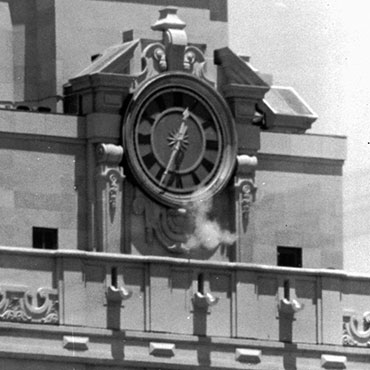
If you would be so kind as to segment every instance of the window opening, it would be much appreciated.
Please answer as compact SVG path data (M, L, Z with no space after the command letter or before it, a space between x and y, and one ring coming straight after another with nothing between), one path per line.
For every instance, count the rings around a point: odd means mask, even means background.
M277 246L277 266L294 267L298 268L302 267L302 248L292 247L283 247L279 246L278 248Z
M57 249L58 247L58 229L49 228L33 227L33 248L38 249Z

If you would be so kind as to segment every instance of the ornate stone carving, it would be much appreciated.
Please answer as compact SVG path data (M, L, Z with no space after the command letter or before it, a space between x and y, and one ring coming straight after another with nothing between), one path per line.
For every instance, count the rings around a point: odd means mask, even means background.
M350 310L346 310L343 315L343 332L342 341L344 346L357 346L370 347L370 311L367 311L363 314L361 319L358 318L354 311Z
M177 7L168 7L161 10L159 20L152 26L152 30L161 31L163 35L162 42L156 42L149 45L145 48L142 54L143 68L147 78L162 72L169 71L183 71L191 73L206 81L211 84L213 84L206 76L206 60L202 51L194 45L187 45L187 36L185 31L186 23L181 20L177 15Z
M59 318L58 293L56 289L46 288L39 288L36 292L27 287L9 286L0 286L0 321L27 322L49 324L58 324Z
M118 182L122 179L122 176L118 177L116 171L110 171L108 177L109 183L108 187L109 201L109 205L112 213L114 213L116 209L117 204L116 203L117 195L119 190L119 186Z
M159 73L166 71L167 69L166 53L163 44L157 42L147 46L144 50L142 54L142 58L144 67L144 71L146 71L146 77L148 78L153 76Z
M242 227L242 232L246 234L247 228L250 208L252 204L255 200L257 188L254 182L254 172L257 165L257 161L256 157L252 157L247 155L238 155L238 170L237 175L235 181L235 186L237 206L238 213L237 218L241 221Z
M156 204L139 192L138 191L133 203L133 212L138 215L143 215L145 222L146 242L150 245L153 241L153 232L155 234L162 246L172 253L185 253L188 251L185 245L188 236L194 228L192 215L186 209L169 209Z
M184 71L188 71L212 85L215 85L212 81L207 78L206 73L206 60L204 54L200 49L192 45L190 45L185 48L184 61Z
M105 144L101 143L96 147L97 160L100 165L98 168L98 175L106 184L106 188L109 207L109 213L112 222L116 211L117 205L117 197L121 187L124 179L123 168L119 165L122 159L123 155L123 147L112 144Z
M243 232L245 233L247 230L248 221L249 217L249 211L251 206L255 199L255 195L257 189L252 179L237 179L235 186L239 205L240 219L242 223Z

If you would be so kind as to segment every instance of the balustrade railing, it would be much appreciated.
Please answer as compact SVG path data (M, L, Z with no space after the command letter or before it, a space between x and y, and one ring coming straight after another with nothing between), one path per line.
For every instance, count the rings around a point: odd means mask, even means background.
M245 338L276 341L318 344L340 344L354 346L368 346L370 338L370 276L348 274L342 271L286 268L238 263L211 262L160 257L148 257L75 251L47 251L2 247L0 253L0 321L81 326L87 327L203 336Z

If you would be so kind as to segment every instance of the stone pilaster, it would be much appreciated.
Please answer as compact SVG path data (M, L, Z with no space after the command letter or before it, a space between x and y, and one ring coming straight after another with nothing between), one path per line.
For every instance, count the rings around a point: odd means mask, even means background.
M255 171L257 164L257 158L253 156L244 155L240 155L237 157L238 163L238 167L235 178L234 187L235 213L237 239L236 244L236 254L237 262L249 258L243 258L243 256L248 255L248 251L244 250L252 247L248 245L247 234L247 230L249 218L250 208L255 199L255 195L257 189L254 181Z
M122 197L123 193L123 187L124 177L123 169L120 165L123 155L123 147L112 144L101 144L96 147L97 162L98 162L96 177L96 211L95 216L97 229L96 233L97 243L97 250L112 253L120 253L123 236L123 214L122 209L123 201Z
M249 64L232 52L229 48L226 47L221 49L215 50L214 57L214 61L217 66L217 83L218 89L227 101L235 120L236 127L238 138L238 154L254 154L260 149L260 128L252 124L256 114L256 106L263 98L269 87Z

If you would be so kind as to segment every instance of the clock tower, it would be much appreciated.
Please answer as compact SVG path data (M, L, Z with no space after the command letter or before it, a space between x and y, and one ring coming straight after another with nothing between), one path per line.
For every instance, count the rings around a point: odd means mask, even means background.
M177 8L169 7L161 10L159 19L151 28L162 33L161 40L130 40L108 50L99 57L84 71L65 86L66 111L73 109L87 115L89 128L92 132L98 126L104 133L103 124L109 129L109 124L96 122L97 113L105 112L119 130L119 137L100 143L92 142L91 148L97 153L92 160L100 179L92 190L95 198L93 202L94 214L91 218L91 239L96 250L111 252L234 261L240 259L240 246L247 231L248 215L255 191L254 178L255 154L259 147L258 127L251 126L256 113L255 108L269 88L252 69L226 47L215 51L213 68L218 68L218 82L208 78L204 45L189 42L185 29L186 25L177 15ZM130 73L129 69L140 61L141 65L140 73ZM115 74L108 73L115 63ZM114 179L106 174L115 171ZM121 102L115 108L111 101ZM120 154L116 158L110 150ZM109 158L115 158L114 164Z
M182 369L196 370L293 369L344 369L368 367L370 278L342 271L342 169L345 156L346 138L305 133L317 117L292 88L275 86L251 66L248 58L235 55L226 45L226 0L171 0L182 7L179 19L176 7L162 9L156 22L157 7L169 0L33 1L13 0L9 3L13 24L16 95L23 91L22 73L36 75L24 81L27 99L49 102L50 107L11 103L0 110L0 200L0 329L0 368L105 370ZM70 76L62 97L48 93L62 88L58 81ZM114 44L123 23L127 27L121 43ZM142 28L150 18L153 25L149 35ZM52 113L63 100L65 114ZM80 74L75 74L92 56L92 61ZM24 71L17 67L25 60Z

